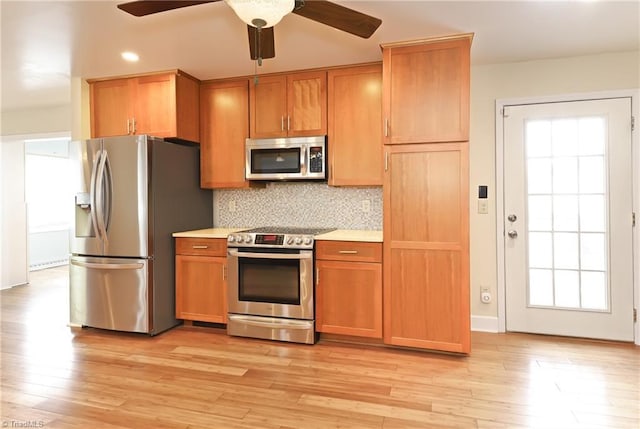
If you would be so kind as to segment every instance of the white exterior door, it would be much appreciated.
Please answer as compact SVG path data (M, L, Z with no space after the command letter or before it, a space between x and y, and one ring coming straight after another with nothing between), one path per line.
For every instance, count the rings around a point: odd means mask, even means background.
M504 236L506 299L506 330L514 331L627 341L634 340L633 304L631 102L630 98L506 106L504 115Z

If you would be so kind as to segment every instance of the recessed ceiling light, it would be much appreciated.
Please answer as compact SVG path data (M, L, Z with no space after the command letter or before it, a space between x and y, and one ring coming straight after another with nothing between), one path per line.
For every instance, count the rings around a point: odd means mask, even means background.
M132 52L123 52L121 55L124 60L130 62L136 62L139 60L139 56L136 53Z

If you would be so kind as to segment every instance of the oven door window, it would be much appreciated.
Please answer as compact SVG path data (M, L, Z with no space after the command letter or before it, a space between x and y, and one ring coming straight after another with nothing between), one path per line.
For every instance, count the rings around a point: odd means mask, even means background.
M296 259L284 259L238 258L239 270L238 284L239 301L263 302L296 305L300 305L300 261Z
M256 174L301 173L300 157L301 149L299 146L294 148L270 149L251 149L251 173Z

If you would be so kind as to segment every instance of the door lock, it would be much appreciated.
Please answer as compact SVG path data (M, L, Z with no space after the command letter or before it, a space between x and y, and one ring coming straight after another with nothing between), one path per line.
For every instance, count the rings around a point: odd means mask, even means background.
M509 222L515 222L517 220L517 216L514 214L509 214L507 218Z

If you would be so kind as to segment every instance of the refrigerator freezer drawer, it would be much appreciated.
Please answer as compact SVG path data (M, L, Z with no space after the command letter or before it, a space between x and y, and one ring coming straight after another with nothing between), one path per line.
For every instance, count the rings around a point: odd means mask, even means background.
M149 266L151 262L145 259L132 259L73 256L70 261L70 321L74 324L98 328L121 331L146 333L150 333L149 288Z

